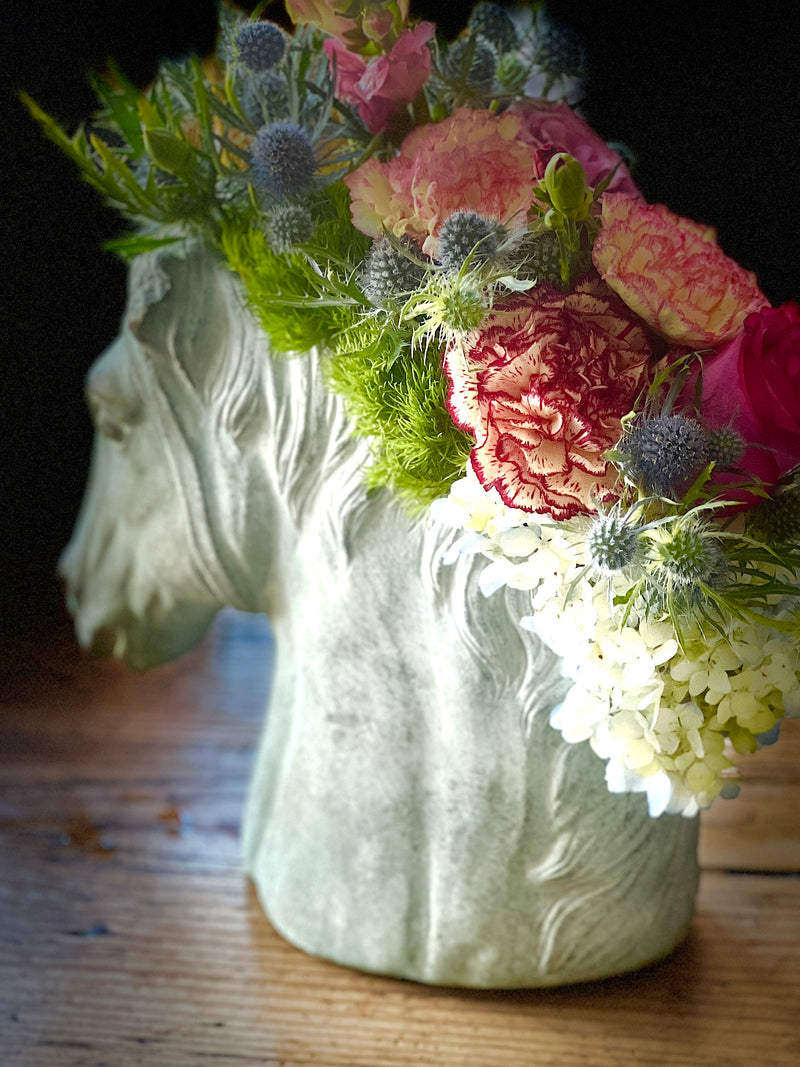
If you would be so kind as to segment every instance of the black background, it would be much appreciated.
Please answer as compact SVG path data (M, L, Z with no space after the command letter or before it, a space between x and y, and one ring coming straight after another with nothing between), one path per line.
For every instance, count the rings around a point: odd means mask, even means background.
M48 623L64 611L54 567L76 517L89 463L91 428L83 403L83 379L91 363L115 335L124 304L125 268L100 245L123 230L122 223L78 177L72 165L40 134L15 97L24 88L70 131L91 114L96 104L85 75L113 56L132 80L143 86L153 77L159 57L209 51L214 39L214 0L68 0L57 5L13 2L4 9L0 147L2 243L2 434L0 446L0 635L20 633ZM579 33L587 50L589 75L582 110L601 136L627 142L641 161L635 177L647 200L667 203L675 212L715 226L725 251L755 273L772 304L800 296L800 177L798 170L800 60L795 3L782 2L746 5L686 4L664 0L630 3L551 0L550 12ZM413 11L436 21L445 37L453 37L466 21L470 4L418 2ZM272 5L266 15L281 18L281 5Z

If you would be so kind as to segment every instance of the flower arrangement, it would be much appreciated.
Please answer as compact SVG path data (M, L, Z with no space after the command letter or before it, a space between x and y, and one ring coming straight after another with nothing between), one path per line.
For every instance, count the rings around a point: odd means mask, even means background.
M141 93L117 70L95 81L101 107L90 128L68 136L28 98L33 117L136 228L113 246L127 258L197 233L236 270L275 352L289 356L321 346L329 388L343 395L355 432L372 443L369 487L388 486L410 510L428 512L457 531L444 560L469 552L485 557L480 586L487 597L504 585L530 592L531 613L519 621L560 656L572 687L550 721L570 744L588 740L605 765L610 790L646 792L650 813L692 814L736 790L732 752L751 752L775 739L783 715L800 715L798 580L800 576L800 306L771 307L753 276L724 254L711 229L644 200L624 159L586 124L569 98L583 64L580 47L536 2L514 13L491 3L477 3L461 36L445 43L430 22L411 22L407 1L285 0L295 31L223 8L218 55L164 63L152 87Z

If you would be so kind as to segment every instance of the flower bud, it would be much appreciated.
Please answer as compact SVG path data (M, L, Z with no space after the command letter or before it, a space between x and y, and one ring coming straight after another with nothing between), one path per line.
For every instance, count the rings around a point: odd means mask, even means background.
M587 218L593 201L592 191L587 185L583 168L579 161L567 153L557 153L548 161L542 180L543 187L554 209L568 219L575 221Z

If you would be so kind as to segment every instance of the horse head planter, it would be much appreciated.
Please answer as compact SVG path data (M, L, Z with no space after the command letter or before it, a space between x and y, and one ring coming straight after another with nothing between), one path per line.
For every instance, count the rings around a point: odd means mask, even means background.
M696 886L696 821L668 815L653 821L641 796L608 794L600 761L583 745L566 745L547 720L565 690L556 659L515 621L525 613L524 594L503 590L485 599L478 590L475 558L441 564L453 532L407 516L388 492L366 493L361 476L370 447L352 436L341 402L324 388L317 353L279 360L246 308L236 278L207 251L188 243L137 258L131 270L129 303L119 338L91 369L87 393L98 433L88 492L62 567L81 644L109 649L139 669L178 655L194 644L222 605L268 614L275 635L276 661L269 714L257 757L243 827L245 867L275 928L304 950L360 969L438 984L502 988L566 984L630 970L668 954L689 928Z

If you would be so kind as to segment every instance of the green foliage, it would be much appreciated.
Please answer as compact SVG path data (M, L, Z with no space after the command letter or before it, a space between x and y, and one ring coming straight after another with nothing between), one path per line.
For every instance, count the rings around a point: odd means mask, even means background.
M389 486L412 512L417 512L448 491L451 484L462 475L474 440L454 425L446 409L446 384L437 356L416 352L376 315L373 344L368 345L368 330L361 337L363 350L340 352L328 361L326 371L331 387L344 397L349 412L356 422L356 433L374 439L374 461L366 475L370 487Z
M317 345L332 345L337 331L337 317L331 313L331 308L320 300L300 254L278 255L270 250L263 231L251 229L231 229L222 232L221 248L230 265L243 281L251 306L261 325L270 338L275 351L284 354L305 352Z

